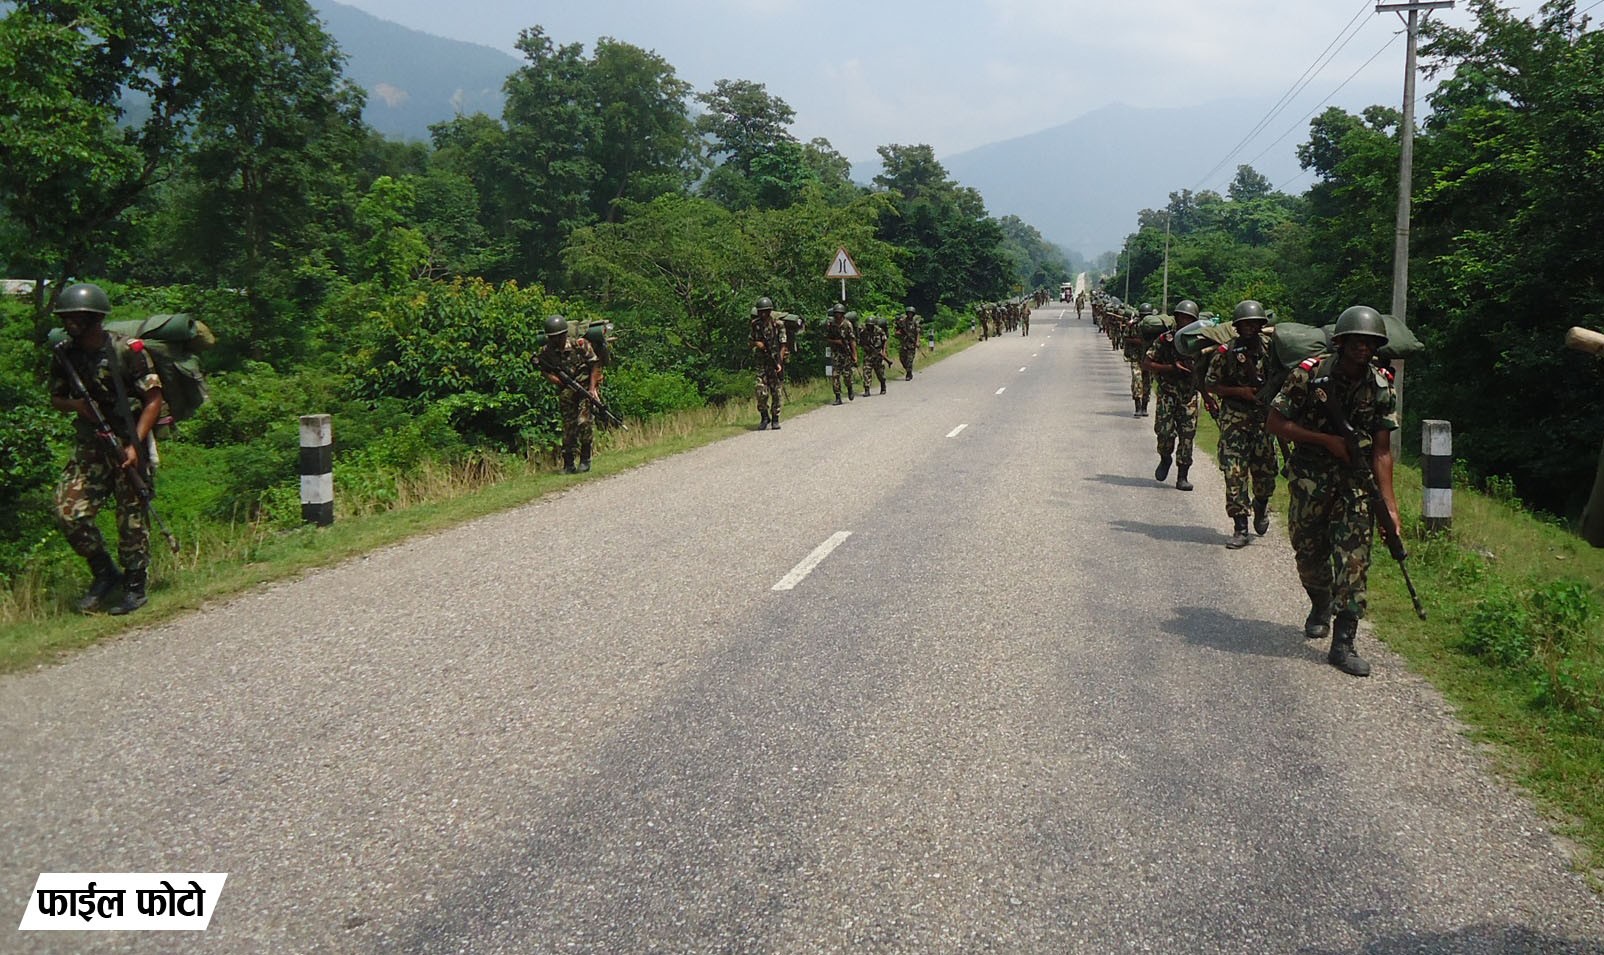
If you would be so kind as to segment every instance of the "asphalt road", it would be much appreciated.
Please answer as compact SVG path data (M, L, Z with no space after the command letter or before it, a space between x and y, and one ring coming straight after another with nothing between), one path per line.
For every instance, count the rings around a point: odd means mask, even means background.
M208 933L0 933L3 951L438 952L1061 952L1604 953L1604 907L1525 799L1497 781L1438 695L1365 634L1359 647L1377 669L1369 681L1340 675L1299 634L1304 607L1279 514L1270 535L1232 553L1218 470L1200 458L1191 495L1154 482L1151 420L1131 419L1124 364L1074 311L1037 310L1031 334L982 343L879 395L786 420L780 433L756 431L252 594L79 654L65 664L0 679L0 897L19 920L39 871L224 871L230 876Z

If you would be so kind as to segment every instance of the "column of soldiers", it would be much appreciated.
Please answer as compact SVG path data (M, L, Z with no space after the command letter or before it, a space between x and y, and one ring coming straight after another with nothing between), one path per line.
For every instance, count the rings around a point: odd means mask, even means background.
M1201 400L1207 399L1220 427L1219 462L1224 478L1226 514L1233 526L1226 548L1238 550L1270 529L1269 507L1277 476L1277 440L1286 459L1290 500L1287 519L1298 575L1311 604L1302 631L1309 640L1330 639L1327 662L1351 676L1368 676L1371 666L1354 650L1358 624L1367 611L1367 583L1377 506L1384 506L1397 527L1397 505L1392 483L1391 432L1398 426L1391 372L1372 360L1387 340L1386 323L1374 309L1356 305L1340 315L1331 337L1336 354L1303 361L1274 389L1271 318L1258 301L1239 302L1230 320L1236 337L1191 359L1177 348L1177 329L1200 318L1197 303L1183 299L1172 311L1175 326L1144 339L1139 320L1154 312L1149 304L1136 311L1101 292L1090 297L1093 319L1130 362L1134 416L1145 416L1149 383L1156 380L1160 403L1154 426L1159 461L1153 476L1162 483L1174 467L1177 490L1193 490L1188 479Z
M841 405L843 389L848 401L856 400L854 386L861 369L863 397L871 394L871 384L878 379L878 394L886 394L886 369L891 363L887 352L892 329L883 317L860 318L857 312L847 310L842 302L831 307L823 332L827 353L827 375L831 384L834 405ZM795 331L776 315L773 301L765 295L752 308L749 339L756 363L755 395L760 419L758 430L780 430L785 367L795 349ZM908 306L894 324L905 381L912 381L922 333L922 319L914 306Z
M1005 332L1020 331L1022 336L1028 336L1031 311L1030 301L1044 297L1046 292L1039 292L1030 297L1001 302L985 303L977 306L976 317L981 341L1001 336Z

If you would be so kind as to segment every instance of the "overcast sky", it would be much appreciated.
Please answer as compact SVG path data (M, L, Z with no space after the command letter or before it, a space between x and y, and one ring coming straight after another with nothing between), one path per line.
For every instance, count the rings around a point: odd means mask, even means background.
M1374 0L979 0L861 0L855 3L785 0L343 0L377 16L428 32L512 51L519 29L538 23L558 42L591 44L604 35L656 51L700 92L722 78L759 81L797 111L793 132L804 140L822 135L851 160L873 159L876 146L888 143L929 143L942 156L1057 125L1113 102L1148 107L1186 106L1223 98L1278 99L1334 44L1347 44L1291 104L1206 186L1221 187L1236 167L1293 127L1298 129L1275 148L1290 151L1305 137L1303 117L1350 79L1330 102L1354 110L1375 103L1401 105L1404 51L1398 15L1374 13ZM1456 10L1435 14L1460 25L1470 21L1462 0ZM1510 5L1524 16L1536 10L1538 0L1521 0ZM1221 156L1199 158L1200 180Z

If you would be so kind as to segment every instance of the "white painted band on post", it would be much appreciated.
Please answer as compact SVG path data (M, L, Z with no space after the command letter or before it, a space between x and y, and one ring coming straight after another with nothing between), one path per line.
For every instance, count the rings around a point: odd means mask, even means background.
M1452 489L1425 488L1423 494L1423 515L1427 518L1452 518Z
M301 485L301 500L303 521L323 526L331 524L334 518L332 468L332 418L327 414L300 416L299 423L301 444L299 466Z

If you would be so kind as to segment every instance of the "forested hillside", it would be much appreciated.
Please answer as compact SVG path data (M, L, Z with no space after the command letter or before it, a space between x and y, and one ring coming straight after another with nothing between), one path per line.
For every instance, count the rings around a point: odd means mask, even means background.
M296 417L302 413L334 413L341 506L349 512L394 505L416 474L444 467L481 475L548 463L558 424L555 397L529 362L547 314L613 319L620 335L605 391L617 411L638 418L751 395L747 312L757 296L770 295L783 310L819 317L840 291L822 275L838 247L848 248L865 278L851 284L851 306L867 314L916 306L941 336L968 325L969 305L1068 278L1068 264L1025 222L990 218L978 193L954 183L925 144L886 144L873 187L854 186L847 161L823 138L801 143L791 133L792 109L757 82L731 78L695 91L657 54L613 39L563 44L532 25L517 40L524 64L506 80L502 115L467 114L433 127L431 143L391 142L360 122L365 93L342 74L342 55L304 0L253 4L42 2L23 0L0 18L0 97L16 108L0 116L0 259L8 278L37 280L36 294L0 305L0 497L0 580L29 579L35 601L54 578L81 574L50 519L51 488L68 447L69 421L48 409L43 386L52 291L68 281L97 281L112 294L113 320L191 311L215 330L219 343L206 357L214 399L162 447L161 501L189 543L298 522ZM806 337L792 373L814 375L824 365L816 338Z
M1418 447L1420 419L1450 419L1456 456L1481 480L1560 516L1576 516L1589 491L1604 421L1604 384L1596 360L1563 350L1563 334L1570 325L1604 325L1604 111L1604 36L1568 2L1550 3L1531 21L1516 18L1489 0L1471 0L1476 26L1459 30L1428 21L1421 50L1423 69L1441 79L1415 144L1409 326L1429 345L1425 357L1408 361L1405 379L1405 446ZM1351 304L1390 307L1400 111L1377 105L1357 116L1332 108L1316 118L1298 156L1316 180L1302 196L1274 192L1268 179L1243 166L1226 194L1173 192L1164 208L1144 210L1127 244L1129 265L1104 283L1109 292L1139 301L1161 302L1166 223L1171 229L1169 304L1187 296L1224 315L1242 298L1258 298L1284 319L1323 325Z

